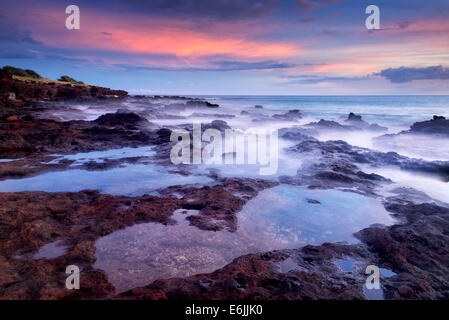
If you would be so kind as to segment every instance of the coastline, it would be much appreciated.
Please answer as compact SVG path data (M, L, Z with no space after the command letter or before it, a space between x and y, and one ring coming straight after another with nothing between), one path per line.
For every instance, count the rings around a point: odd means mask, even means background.
M366 278L364 265L378 265L397 273L392 277L382 277L383 291L385 299L447 299L449 283L449 210L447 204L436 202L411 190L401 189L388 197L379 195L376 188L389 183L388 178L362 172L355 158L364 152L339 143L323 143L304 136L306 132L302 128L284 132L298 144L290 152L319 152L322 157L300 175L275 182L263 179L221 177L210 173L213 184L192 186L170 186L159 190L159 195L128 196L103 194L95 190L72 192L1 192L0 233L2 248L0 258L0 299L99 299L103 298L126 299L366 299L361 286ZM384 206L399 222L391 226L371 226L357 232L356 237L361 241L356 244L329 243L244 255L212 273L156 281L114 296L114 288L103 271L93 268L96 259L94 242L99 238L136 223L151 222L169 225L173 223L170 217L176 209L199 210L200 214L189 220L192 225L211 232L223 230L235 231L240 209L261 191L282 183L320 189L353 188L367 196L380 198ZM34 115L59 106L54 101L83 99L109 101L127 98L127 92L95 87L89 89L78 87L20 84L2 74L2 94L17 90L16 99L2 100L0 119L2 139L0 143L2 158L10 157L13 161L0 163L1 180L36 176L42 173L68 169L75 161L66 160L51 164L55 154L74 154L82 152L109 150L113 148L153 146L159 157L142 156L107 160L101 163L83 163L77 168L88 170L107 170L127 163L160 164L169 168L167 156L171 146L170 135L172 128L161 128L135 113L119 112L106 114L93 121L76 120L68 121L49 120ZM384 154L368 153L367 162L389 161L407 169L447 174L447 163L419 162L404 157L391 160ZM44 245L63 239L67 249L64 255L50 259L33 259L33 255ZM81 266L81 289L74 291L65 290L65 265L75 264ZM169 97L199 110L221 108L209 101L180 97ZM338 268L334 261L348 258L358 261L353 271L346 272ZM307 129L319 130L335 124L323 120ZM223 122L212 122L210 126L224 131ZM178 174L192 175L188 168L178 168ZM291 271L280 268L283 261L290 262ZM426 131L436 123L414 127ZM292 112L275 119L291 118ZM271 121L259 116L258 121ZM39 102L43 98L52 103Z

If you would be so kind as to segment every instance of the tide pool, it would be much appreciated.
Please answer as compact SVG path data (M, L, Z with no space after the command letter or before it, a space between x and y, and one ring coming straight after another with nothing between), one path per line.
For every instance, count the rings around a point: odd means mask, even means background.
M105 271L109 280L116 288L117 292L122 292L132 288L149 284L153 281L161 278L182 277L211 272L224 266L241 255L280 249L293 249L308 244L320 244L327 241L347 241L353 243L357 241L351 234L374 223L393 223L393 219L377 200L353 193L334 190L312 190L302 187L286 185L281 185L261 192L257 196L249 201L237 215L238 225L236 232L223 231L205 231L189 224L186 216L201 214L195 210L176 210L172 217L178 224L166 226L158 223L148 223L138 224L114 232L97 240L95 244L97 261L94 266ZM295 262L289 260L278 266L282 273L298 268Z
M104 193L115 195L122 195L139 196L154 190L175 185L196 184L207 184L214 180L204 176L186 176L168 172L168 169L156 165L140 164L138 165L128 165L103 171L90 171L78 169L50 172L31 177L20 179L9 179L0 181L0 192L42 191L51 192L77 192L82 190L91 189L99 190Z

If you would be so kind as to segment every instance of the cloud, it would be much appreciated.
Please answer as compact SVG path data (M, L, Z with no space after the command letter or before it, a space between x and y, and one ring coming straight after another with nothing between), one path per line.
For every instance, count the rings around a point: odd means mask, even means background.
M240 70L258 70L277 69L281 69L292 68L296 65L282 62L278 62L271 60L266 60L268 61L252 62L230 61L222 61L214 62L220 69L229 71Z
M405 83L410 82L416 80L449 80L449 68L441 66L433 66L421 68L405 67L395 68L391 68L385 69L378 73L373 75L378 75L387 79L393 83Z
M296 0L292 6L295 9L300 10L296 13L301 14L303 14L309 12L320 9L327 6L336 4L342 1L340 0L327 0L323 1L309 0Z
M204 71L208 72L221 71L234 71L257 70L264 70L281 69L292 68L296 66L292 64L268 60L266 61L253 62L231 61L218 61L210 62L211 67L175 67L135 65L125 64L116 64L113 66L130 71L172 71L195 72Z
M379 76L385 78L393 83L405 83L417 80L449 80L449 68L440 65L438 66L434 66L421 68L405 67L385 69L379 72L363 76L331 76L309 75L292 75L282 76L279 78L289 79L288 84L316 84L326 82L358 81L365 80L369 80Z
M153 15L202 18L224 20L244 20L261 17L272 12L280 6L280 0L223 0L215 0L211 1L199 0L153 0L149 1L133 0L124 1L118 0L112 0L107 3L112 7L121 8L125 11L138 12Z
M0 43L7 43L5 42L12 43L30 45L36 45L40 43L31 37L31 32L22 30L20 28L9 21L2 15L0 15Z
M336 77L311 75L292 75L288 76L281 76L281 78L287 79L291 79L286 83L291 84L315 84L327 82L355 81L366 80L370 78L370 76L354 77L348 77L342 76Z

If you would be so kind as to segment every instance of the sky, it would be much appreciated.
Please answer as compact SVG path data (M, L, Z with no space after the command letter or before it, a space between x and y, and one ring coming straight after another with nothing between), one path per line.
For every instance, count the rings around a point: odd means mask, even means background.
M0 66L8 65L35 70L44 77L55 79L62 75L67 75L86 83L126 90L133 94L254 95L388 95L449 94L449 0L369 0L150 0L146 1L92 0L74 0L70 2L58 0L0 0ZM77 5L80 10L80 30L67 30L65 22L68 16L65 12L68 5ZM370 4L380 8L380 30L368 30L364 23L369 15L365 11Z

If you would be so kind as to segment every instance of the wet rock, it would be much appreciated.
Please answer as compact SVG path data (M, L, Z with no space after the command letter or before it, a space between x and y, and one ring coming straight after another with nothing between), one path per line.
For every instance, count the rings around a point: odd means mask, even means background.
M186 102L186 106L189 107L202 107L213 108L217 108L220 106L217 104L211 103L207 101L199 100L190 100Z
M349 121L362 121L362 116L354 114L353 112L350 112L347 119Z
M202 124L202 131L209 129L215 129L223 132L223 131L227 129L231 129L231 128L225 121L221 120L215 120L208 124Z
M445 117L439 116L434 116L432 120L414 123L410 128L409 133L431 134L449 136L449 119L445 119Z
M277 120L288 121L295 121L301 119L302 119L303 116L300 110L294 109L296 110L289 110L287 113L283 114L274 114L272 117Z
M369 164L373 166L395 166L403 170L421 172L437 175L447 181L449 181L449 161L427 161L420 159L415 159L402 156L394 152L379 152L364 148L352 146L343 141L328 141L322 142L312 137L299 133L294 135L284 131L283 136L289 136L300 142L287 150L297 153L308 153L318 155L323 159L325 163L332 162L336 160L343 161L349 163Z
M24 159L0 164L0 178L17 177L22 177L50 170L59 170L67 168L72 162L49 163L53 158L48 155L53 154L64 154L86 152L96 150L106 150L110 148L135 147L158 143L164 143L169 137L160 136L152 131L152 127L148 126L148 122L133 114L129 115L111 114L101 119L97 122L81 121L57 122L59 121L37 119L33 120L32 116L25 115L14 121L0 120L0 154L7 156L13 153L19 153L28 156ZM115 160L116 166L120 163Z
M376 252L381 260L386 262L394 269L400 272L402 276L393 278L390 284L391 289L390 295L395 299L442 299L447 298L447 288L449 281L447 277L449 258L449 246L446 240L449 229L449 209L433 204L415 204L405 201L400 202L392 198L386 205L386 209L392 212L398 217L406 220L406 223L384 229L376 228L368 228L361 231L357 234L368 247L370 251Z
M163 143L167 143L171 141L170 139L172 131L173 130L171 130L167 128L162 128L158 130L157 129L156 133L158 137L157 142Z
M196 112L192 114L191 117L202 117L211 118L226 119L230 119L235 118L235 115L227 114L216 114L218 113L213 114L203 113L198 113Z
M428 145L444 143L449 135L449 120L442 116L434 116L433 119L427 121L417 122L412 125L409 130L401 132L397 134L388 134L377 137L373 140L376 146L384 147L388 147L394 150L410 150L415 151L421 156L427 157L432 151Z
M357 115L351 112L348 116L348 117L345 121L351 125L360 129L374 131L386 131L389 129L388 128L380 126L377 124L370 124L367 122L363 120L361 115Z
M221 228L236 229L236 214L247 201L262 189L273 185L273 182L255 181L240 179L230 179L217 186L198 188L190 186L179 186L160 191L166 196L173 192L181 193L183 197L158 197L147 195L139 197L114 196L101 194L97 191L89 190L75 193L57 192L53 193L37 192L0 193L0 201L4 204L0 210L0 240L2 247L0 258L0 299L86 299L103 298L113 293L114 289L109 283L103 271L91 268L95 261L95 252L94 241L119 229L141 222L154 222L169 225L175 223L170 219L174 211L181 208L195 208L202 211L198 214L203 218L191 223L205 230L220 230L207 227L209 221L215 220L224 222ZM68 250L56 258L32 260L33 255L41 246L63 239ZM72 264L79 266L81 270L81 290L65 290L65 267ZM247 195L243 198L234 196L236 192ZM186 259L180 255L177 259Z
M19 121L22 119L18 116L9 116L5 119L8 121Z
M374 131L387 131L388 128L380 126L376 124L371 124L363 120L361 116L350 113L344 124L342 124L336 121L330 120L321 119L317 122L312 122L302 126L297 126L289 129L285 129L285 133L289 132L291 133L301 131L308 132L305 134L316 136L322 131L331 131L352 132L361 130Z
M446 241L449 223L449 209L427 204L418 206L408 203L398 203L396 200L387 204L387 209L398 217L406 220L405 224L395 225L389 227L379 226L367 228L356 234L363 242L355 245L325 243L320 246L308 246L298 249L274 251L257 254L251 254L240 257L221 269L208 274L202 274L180 279L158 280L144 287L137 288L118 295L113 299L192 299L196 300L221 299L248 299L252 300L265 299L366 299L362 289L366 282L365 268L369 265L375 265L393 270L398 274L392 277L381 277L381 285L387 299L447 299L449 246ZM352 258L357 262L351 272L345 272L335 265L334 260ZM287 260L297 266L283 272L277 265Z
M226 229L234 232L237 228L237 219L236 215L247 201L256 196L260 190L272 187L278 184L278 182L261 180L247 179L226 179L222 180L220 185L210 186L205 186L200 188L184 187L179 186L175 187L170 187L164 190L162 195L169 196L174 193L182 195L182 199L193 199L185 203L182 207L189 210L199 210L199 215L191 216L187 218L192 225L204 230L212 230L216 231ZM243 196L234 195L239 194Z
M352 131L356 129L355 128L351 126L342 125L335 121L331 121L322 119L317 122L312 122L304 126L307 128L311 128L320 130L324 129L329 130L348 131Z
M150 124L147 120L134 113L128 113L118 112L116 113L111 113L105 114L101 116L97 119L94 122L100 125L110 126L114 127L115 126L126 126L131 125L133 126Z

